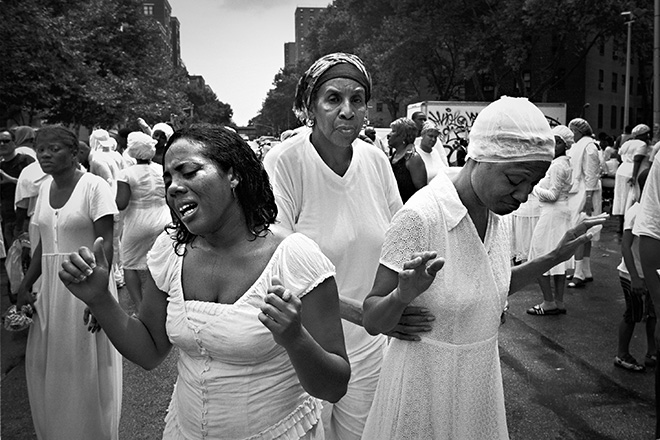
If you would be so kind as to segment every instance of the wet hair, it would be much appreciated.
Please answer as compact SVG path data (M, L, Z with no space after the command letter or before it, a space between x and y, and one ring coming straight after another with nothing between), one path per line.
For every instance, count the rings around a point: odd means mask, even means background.
M397 119L390 124L391 129L402 130L404 133L404 141L406 145L410 144L414 142L417 136L417 127L415 123L412 119L406 117L402 117Z
M55 138L59 141L66 147L77 154L79 147L79 143L78 138L72 131L65 127L60 125L49 125L41 127L36 133L34 142L35 148L42 138Z
M235 196L244 214L248 228L255 238L265 236L269 230L270 225L275 222L277 215L277 208L272 188L267 174L262 163L251 148L238 134L223 127L206 124L195 124L177 131L169 139L164 149L164 157L173 143L183 139L200 144L204 146L202 154L213 162L221 171L226 172L231 168L238 183L234 190ZM176 242L175 247L177 255L183 244L191 243L197 235L192 234L179 219L171 207L173 223L165 228Z

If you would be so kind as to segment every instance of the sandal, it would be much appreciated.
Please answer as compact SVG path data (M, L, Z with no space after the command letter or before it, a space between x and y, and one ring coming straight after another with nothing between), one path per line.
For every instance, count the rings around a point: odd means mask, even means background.
M581 288L585 287L586 283L586 281L582 279L578 278L573 278L573 281L569 282L567 285L568 288Z
M546 309L542 308L541 304L537 304L531 308L526 311L527 314L539 316L544 315L553 315L566 314L566 309L561 309L557 308L553 309Z
M628 354L626 356L620 357L616 356L614 360L614 365L621 368L634 372L645 372L645 367L639 364L632 355Z
M652 368L656 366L657 361L657 357L658 356L654 355L647 354L645 357L644 363L646 367Z

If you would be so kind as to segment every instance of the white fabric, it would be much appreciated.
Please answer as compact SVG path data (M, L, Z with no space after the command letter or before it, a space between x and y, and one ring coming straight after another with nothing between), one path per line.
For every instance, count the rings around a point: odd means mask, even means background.
M503 218L490 212L484 243L480 238L451 181L441 173L430 184L418 191L394 217L384 244L380 262L397 273L414 252L435 251L447 261L427 291L414 300L410 305L425 307L436 317L431 331L425 334L420 342L392 340L386 352L376 395L363 435L364 440L421 439L447 440L460 439L508 439L498 345L498 331L509 288L511 271L509 249L510 230Z
M533 190L540 202L540 216L531 240L529 256L530 260L546 254L554 249L566 233L573 225L573 215L568 200L568 194L572 185L572 170L569 158L565 155L554 159L544 177ZM555 266L543 275L564 275L568 269L573 269L573 261L570 259Z
M372 287L386 230L393 215L402 205L394 174L386 156L376 147L358 139L352 144L353 154L348 170L342 177L338 175L324 163L311 143L309 132L293 137L274 147L264 158L264 165L269 175L278 207L278 220L285 228L303 233L318 243L322 251L336 267L336 281L340 295L362 303ZM377 378L378 370L363 368L361 363L382 355L381 351L386 339L383 335L371 336L362 327L342 320L347 350L353 371L347 395L335 405L336 411L344 411L343 418L353 418L358 427L363 426L370 404L375 382L370 390L360 386L354 386L355 381L367 382L359 371ZM352 403L361 401L364 408L357 410Z
M105 182L96 176L86 173L81 177L65 205L59 209L52 209L48 200L52 179L41 186L35 213L32 218L41 236L42 248L42 288L37 297L33 324L30 328L26 351L26 373L30 403L35 430L39 439L117 439L122 397L122 359L103 331L93 334L87 331L87 327L82 321L85 304L68 291L59 278L58 273L64 260L82 246L92 247L95 237L93 222L117 211L110 189ZM116 299L117 293L114 280L110 277L109 290Z
M640 208L633 229L633 234L637 236L644 235L656 239L660 241L660 160L654 160L644 187L640 203Z
M629 230L632 231L640 209L640 204L636 202L626 211L624 218L623 231ZM633 241L631 247L635 268L640 278L644 278L639 251L639 236L633 234ZM621 262L617 268L623 275L625 279L629 279L629 272L622 256Z
M523 97L518 98L504 96L485 107L477 116L470 130L467 157L479 162L500 162L531 161L535 160L551 162L554 157L554 135L546 118L540 109Z
M32 148L25 146L20 146L16 148L15 152L19 154L24 154L29 156L35 159L36 160L37 158L36 151Z
M635 156L645 156L640 164L638 174L651 166L648 157L650 149L648 145L643 141L636 139L631 139L622 145L619 152L622 161L616 172L615 179L614 195L612 209L612 215L624 215L627 209L636 201L638 201L640 192L638 183L636 181L633 186L628 183L633 174Z
M570 160L572 168L572 185L569 195L569 204L574 216L574 224L577 224L580 219L585 215L583 211L587 198L587 191L593 191L592 196L592 202L593 210L591 216L599 215L602 211L602 188L600 180L600 174L601 166L599 153L596 145L591 137L584 136L571 147L566 153ZM600 237L599 231L593 236L592 241L598 241Z
M326 279L334 275L334 268L315 243L301 234L293 234L285 238L276 249L263 272L247 292L232 304L227 304L185 299L181 281L183 258L174 252L173 241L165 231L157 239L148 256L149 269L157 286L168 295L166 326L168 336L173 345L179 349L178 375L167 415L163 438L182 440L203 439L268 439L291 440L303 438L322 438L322 432L313 429L320 420L321 402L307 394L302 387L285 349L274 341L271 333L257 318L273 276L278 276L291 293L301 298Z
M541 214L540 209L540 203L537 197L532 192L528 197L527 201L519 206L518 209L510 214L512 228L511 251L511 257L518 261L525 261L528 257L532 236Z
M123 212L123 232L121 238L121 261L124 269L135 270L147 270L146 256L158 235L163 231L165 226L172 221L170 212L165 200L165 188L162 175L163 170L161 165L152 162L148 164L136 164L119 172L118 181L127 183L132 191L127 208Z
M92 152L91 151L89 160L91 173L101 177L109 184L113 192L113 195L116 196L116 183L119 172L122 168L124 162L120 154L115 151L112 151L102 148Z
M441 170L444 171L449 166L443 145L440 141L437 141L429 154L421 148L421 137L416 138L414 143L416 150L424 162L427 174L427 182L430 182Z

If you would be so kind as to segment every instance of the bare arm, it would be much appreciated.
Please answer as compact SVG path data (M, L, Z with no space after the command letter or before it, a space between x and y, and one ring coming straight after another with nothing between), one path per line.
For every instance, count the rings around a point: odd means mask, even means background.
M41 260L42 256L42 243L40 241L32 256L30 265L22 281L17 294L17 307L20 309L22 305L33 304L36 298L32 294L32 286L42 273L42 264Z
M406 166L410 172L413 183L416 189L420 189L427 184L427 174L425 165L422 158L418 154L414 154L410 159L406 161Z
M310 395L335 403L345 395L351 372L346 351L339 313L339 304L336 284L333 278L328 278L301 299L294 296L281 285L279 279L274 278L259 319L271 332L276 342L285 348L302 386Z
M129 360L147 369L155 368L164 360L171 348L165 327L167 302L167 295L157 288L151 276L148 277L138 317L130 317L108 290L109 274L109 267L102 238L96 238L93 251L85 247L81 248L79 252L71 254L69 261L65 261L59 274L60 279L73 294L87 304L100 326L120 353Z
M644 287L644 281L637 271L634 257L632 251L632 247L634 236L631 229L625 229L622 236L621 249L622 256L627 270L631 278L631 282L633 290L636 290Z
M566 232L566 233L556 248L549 253L512 268L509 296L529 284L535 282L538 277L556 265L568 259L574 254L578 247L591 240L592 236L591 232L586 232L593 226L601 225L605 220L607 216L599 216L601 217L587 218L575 227Z
M129 184L122 181L117 181L117 188L116 203L119 210L124 210L128 205L130 200L131 194L131 189Z

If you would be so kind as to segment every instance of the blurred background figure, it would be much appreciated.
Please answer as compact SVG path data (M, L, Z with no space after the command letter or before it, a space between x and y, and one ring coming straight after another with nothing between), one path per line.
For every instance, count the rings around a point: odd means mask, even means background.
M389 148L377 135L375 128L371 126L367 126L364 130L364 134L373 142L373 144L383 151L385 154L389 156Z
M392 130L388 137L388 143L391 152L390 161L397 183L399 193L404 204L417 190L426 185L428 181L424 162L414 147L414 142L417 132L417 128L413 120L404 117L393 121L390 125Z
M124 212L121 240L121 258L127 289L138 310L142 297L142 278L146 276L147 266L146 257L157 237L172 220L169 209L166 204L162 165L152 162L157 141L143 132L133 132L128 135L126 153L137 163L122 170L118 173L116 202L119 210Z
M16 152L20 154L26 154L32 157L36 160L36 153L34 149L34 141L36 133L35 129L31 127L27 126L19 126L14 129L15 137L15 142L17 147Z
M440 132L436 125L430 121L426 121L423 125L421 132L421 136L415 139L415 147L417 152L424 162L427 175L427 182L430 182L440 171L444 171L448 166L447 156L443 145L438 139Z
M153 160L155 162L162 165L163 161L163 153L165 146L167 142L174 132L173 128L167 123L162 122L154 125L151 129L151 135L157 142L156 147L155 145L156 151Z

